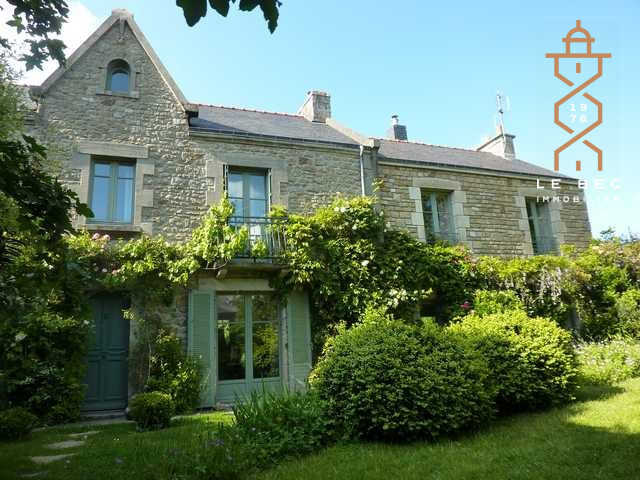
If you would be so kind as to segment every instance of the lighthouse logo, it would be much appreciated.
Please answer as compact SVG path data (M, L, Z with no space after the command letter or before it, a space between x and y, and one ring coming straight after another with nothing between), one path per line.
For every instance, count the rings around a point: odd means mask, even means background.
M560 153L580 140L597 154L597 171L603 171L603 154L602 150L585 138L589 133L603 123L603 104L584 90L603 75L603 58L611 58L611 53L592 53L592 44L596 41L586 29L581 26L581 21L577 19L575 27L570 30L562 40L565 44L566 51L562 53L547 53L546 58L554 58L554 76L573 89L554 104L554 123L572 135L570 139L554 151L554 170L558 172L560 164ZM562 66L570 65L572 69L575 65L575 76L565 71L566 76L561 73L561 59L569 59ZM597 61L597 71L588 78L583 78L590 69L585 68L589 63ZM562 106L569 107L567 121L571 126L562 121L560 117L560 110ZM586 44L586 52L580 53L575 51L580 44ZM576 160L576 171L581 171L581 160ZM582 83L571 81L567 76L579 79ZM582 97L591 103L585 102Z

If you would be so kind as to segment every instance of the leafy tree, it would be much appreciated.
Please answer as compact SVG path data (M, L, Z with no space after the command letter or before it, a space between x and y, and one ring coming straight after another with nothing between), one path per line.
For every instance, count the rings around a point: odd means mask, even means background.
M263 13L264 18L267 22L271 34L276 30L279 13L279 8L282 3L278 0L238 0L238 6L241 11L253 11L258 5ZM186 22L189 26L193 26L202 18L207 14L207 0L176 0L176 4L183 9ZM229 11L231 3L236 3L236 0L208 0L209 6L222 16L226 17Z
M61 29L67 18L69 9L65 0L48 0L44 1L24 0L6 0L13 8L13 18L7 23L16 29L18 33L26 32L29 37L26 42L29 47L29 52L22 55L19 59L25 63L28 71L34 68L42 69L42 65L49 57L56 60L62 65L65 59L64 50L65 46L63 41L50 37L54 34L60 34ZM9 40L0 36L0 46L6 49L10 48Z
M22 93L20 87L15 84L16 76L15 72L9 66L5 55L0 52L0 138L8 138L14 136L23 128L21 105L21 101Z
M13 7L13 17L7 24L16 29L18 33L26 32L29 37L26 42L30 50L18 58L25 63L27 70L35 68L41 69L44 62L49 58L56 60L62 66L65 61L65 43L51 35L59 35L63 24L68 20L69 8L65 0L7 0L8 4ZM238 0L238 6L241 11L252 11L259 6L272 34L276 28L281 4L280 0ZM187 24L191 27L207 14L207 0L176 0L177 7L182 8ZM208 0L209 5L218 13L224 17L228 14L231 2L236 4L236 0ZM8 38L0 37L0 46L8 50L11 46Z
M0 266L17 254L18 245L26 241L33 243L42 241L49 247L60 240L62 234L73 231L69 214L72 209L82 215L93 216L88 206L80 202L76 193L66 188L56 180L43 171L41 167L41 160L44 156L44 149L32 138L25 135L23 141L0 141L0 171L4 172L0 180L0 191L3 211L12 212L7 218L11 223L6 225L4 220L0 220Z

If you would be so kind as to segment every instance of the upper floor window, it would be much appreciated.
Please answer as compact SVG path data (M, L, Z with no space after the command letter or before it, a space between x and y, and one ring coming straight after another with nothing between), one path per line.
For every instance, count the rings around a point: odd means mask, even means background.
M436 240L445 240L453 244L457 242L452 211L451 192L441 191L421 190L422 202L422 208L424 220L425 235L427 242L432 242Z
M534 254L542 254L555 251L555 241L552 233L549 206L547 202L537 202L537 198L526 198L526 205L527 215L531 235L532 245Z
M113 92L125 93L129 93L130 89L130 67L124 60L118 59L110 62L107 69L107 77L106 90Z
M233 218L262 218L266 217L268 210L268 180L267 171L263 170L248 170L230 168L228 174L228 182L227 189L229 198L234 206Z
M94 214L93 222L120 223L132 223L133 215L135 166L132 162L119 159L114 160L108 159L95 160L92 167L91 188L91 197L90 206Z

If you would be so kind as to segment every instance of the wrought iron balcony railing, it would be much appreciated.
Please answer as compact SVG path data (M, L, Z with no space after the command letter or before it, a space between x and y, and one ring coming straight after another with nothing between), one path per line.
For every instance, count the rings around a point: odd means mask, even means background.
M241 227L242 226L247 227L248 235L248 241L245 250L236 257L240 258L254 258L276 259L280 258L284 255L286 246L286 237L285 226L288 219L285 218L253 217L235 216L230 219L230 225Z

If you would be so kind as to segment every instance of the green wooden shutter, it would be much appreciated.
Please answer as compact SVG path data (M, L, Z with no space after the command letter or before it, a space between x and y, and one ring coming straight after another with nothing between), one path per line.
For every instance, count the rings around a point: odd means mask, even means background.
M188 348L189 354L201 359L203 370L203 389L201 395L201 407L210 407L214 405L215 372L214 367L215 354L214 345L214 327L213 323L214 307L214 293L203 291L191 291L190 296L188 331Z
M310 320L308 298L306 292L292 292L289 297L288 302L288 348L289 370L289 386L291 390L302 390L307 388L307 384L308 376L311 370L311 343Z

